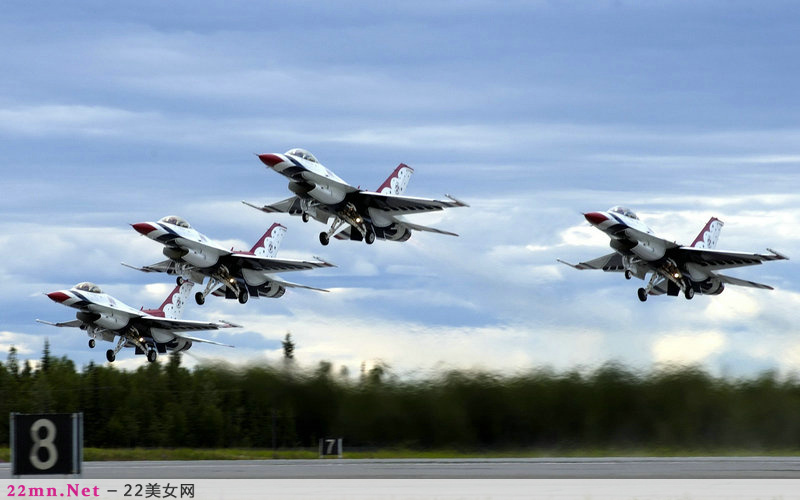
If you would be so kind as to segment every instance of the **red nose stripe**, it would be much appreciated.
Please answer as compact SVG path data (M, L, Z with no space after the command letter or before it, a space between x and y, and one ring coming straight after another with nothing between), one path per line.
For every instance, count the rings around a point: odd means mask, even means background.
M274 154L263 154L258 156L261 161L266 165L270 167L273 167L281 162L285 161L278 156Z
M598 225L608 220L608 217L600 213L596 212L592 212L584 214L585 219L589 222L594 225Z
M62 292L58 291L54 292L52 292L47 294L47 296L52 300L56 302L61 303L69 299L68 295Z
M151 224L147 223L134 223L136 224L131 224L134 229L138 232L143 235L146 235L155 230L155 229Z

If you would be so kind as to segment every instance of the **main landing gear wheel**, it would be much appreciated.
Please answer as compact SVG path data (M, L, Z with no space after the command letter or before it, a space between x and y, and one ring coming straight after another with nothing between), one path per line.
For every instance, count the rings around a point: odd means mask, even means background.
M240 304L244 304L248 301L249 295L246 289L242 288L238 296L238 301Z
M373 244L375 240L376 236L374 232L372 231L368 231L365 236L365 242L369 245Z
M324 246L327 246L329 243L329 237L327 233L325 232L321 232L319 236L320 243Z
M205 299L202 293L203 292L197 292L195 295L195 299L197 304L199 305L203 305L205 301Z
M647 290L646 290L643 288L639 288L638 291L638 297L641 302L645 302L647 299Z
M157 352L153 349L149 349L147 352L147 360L151 363L155 362L157 358Z
M112 349L108 349L106 353L106 357L109 362L113 362L115 359L115 354L113 350Z
M693 288L689 287L687 287L684 293L685 297L687 300L691 300L694 296L695 293Z
M91 339L88 341L88 345L90 348L94 348L96 344L95 339Z
M309 220L310 219L309 214L304 212L301 217L302 221L305 223L307 223Z
M624 275L626 280L630 280L632 278L632 274L630 270L626 269L624 272Z

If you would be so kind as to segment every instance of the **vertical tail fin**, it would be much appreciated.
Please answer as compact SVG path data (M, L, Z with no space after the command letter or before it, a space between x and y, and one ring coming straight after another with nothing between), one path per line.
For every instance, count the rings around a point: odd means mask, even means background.
M413 171L413 169L402 163L401 163L385 181L381 185L377 190L378 193L394 195L400 195L405 191Z
M194 285L192 281L184 279L181 285L176 286L158 309L157 311L162 312L165 318L176 319L181 319L185 305L189 301L189 296Z
M723 227L724 223L715 217L711 217L704 227L695 239L691 245L691 247L713 249L716 247L722 227Z
M263 257L269 257L273 258L276 256L278 249L287 230L285 226L277 223L273 223L266 232L256 243L251 250L251 253Z

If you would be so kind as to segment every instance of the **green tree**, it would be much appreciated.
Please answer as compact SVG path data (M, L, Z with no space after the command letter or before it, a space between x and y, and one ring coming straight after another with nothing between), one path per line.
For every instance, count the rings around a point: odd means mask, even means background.
M290 332L287 332L285 338L282 342L284 360L289 361L294 360L295 343L292 341Z

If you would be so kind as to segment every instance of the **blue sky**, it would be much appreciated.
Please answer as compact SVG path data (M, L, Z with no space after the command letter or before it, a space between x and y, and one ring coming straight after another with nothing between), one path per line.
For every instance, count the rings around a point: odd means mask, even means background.
M642 370L669 363L698 364L717 374L748 375L771 369L787 374L800 369L800 344L795 319L800 300L796 259L800 258L800 120L797 17L800 7L790 2L404 2L395 6L363 2L150 2L111 4L104 2L7 2L0 23L0 174L0 274L7 285L0 292L0 351L14 343L25 358L38 359L45 337L55 353L83 363L104 361L103 349L88 350L83 332L37 325L33 319L68 320L73 315L41 294L89 279L131 306L156 306L168 292L172 278L133 272L118 263L148 264L161 259L160 248L131 229L128 224L178 213L210 237L246 248L275 220L289 226L280 255L304 259L316 254L339 265L336 269L284 275L287 279L334 290L329 295L302 290L246 304L216 300L186 309L187 319L227 319L246 326L213 337L237 345L236 350L196 345L186 363L223 358L236 363L278 361L281 338L290 330L297 341L297 360L308 367L324 359L357 372L361 364L386 363L397 374L409 376L447 368L484 368L508 373L545 367L590 369L611 360ZM240 199L263 204L288 197L285 180L264 168L252 153L280 152L303 146L350 183L375 189L400 161L416 169L406 193L436 198L450 192L472 207L416 217L417 221L460 232L461 238L416 233L406 244L336 242L321 248L316 235L323 227L286 216L269 216L241 205ZM719 248L743 251L780 250L795 259L730 273L776 286L775 292L729 288L716 297L635 299L638 285L611 274L579 272L557 264L555 259L586 260L608 252L607 239L584 221L580 214L618 204L630 205L655 231L688 244L711 215L725 220ZM121 354L119 366L134 367L145 360Z

